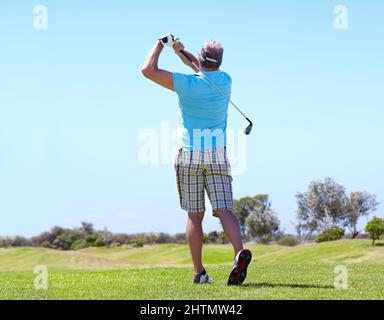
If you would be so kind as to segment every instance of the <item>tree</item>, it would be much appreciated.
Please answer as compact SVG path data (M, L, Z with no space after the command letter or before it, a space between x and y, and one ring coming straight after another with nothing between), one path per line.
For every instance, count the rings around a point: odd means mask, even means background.
M75 241L71 244L71 250L80 250L88 247L89 246L85 240L84 239L80 239Z
M10 239L12 240L11 245L13 247L20 247L31 246L32 244L32 242L24 237L20 236L16 236Z
M224 231L220 231L218 234L218 238L221 244L225 244L229 243L228 239Z
M53 244L55 240L56 239L61 235L69 231L69 230L58 226L54 226L50 231L44 232L36 236L31 239L33 244L37 246L41 246L43 243L46 247L48 242L53 248Z
M208 239L210 243L217 243L219 236L217 232L218 231L213 231L208 234Z
M304 222L299 221L295 222L291 221L291 226L292 224L296 232L297 239L301 242L302 242L307 239L310 235L310 233L308 234L307 235L305 231L307 230L305 226L306 225L302 223Z
M105 244L104 240L100 237L98 237L94 243L94 246L97 247L104 247L105 245Z
M59 236L58 236L53 243L53 245L56 247L54 248L65 250L70 250L74 242L68 234L63 234Z
M175 242L175 239L173 237L166 233L165 233L162 232L157 235L156 243L161 244L170 243Z
M279 226L280 222L277 217L274 211L273 211L269 202L265 202L263 206L257 207L250 213L246 220L246 222L250 235L259 239L261 243L269 243L272 239L275 233L279 230Z
M145 242L143 238L139 238L132 241L132 246L135 248L142 248L145 244Z
M95 231L92 223L85 222L81 222L82 227L81 225L80 231L84 237L85 237L94 233Z
M101 238L105 245L110 245L111 243L111 241L112 233L108 231L107 227L104 227L103 231L102 231L99 233Z
M58 249L65 250L70 250L72 247L73 243L77 242L76 241L81 239L81 233L77 230L68 230L68 231L64 233L59 235L53 242L53 246Z
M382 239L384 236L384 218L382 218L374 217L367 225L365 229L365 230L369 235L372 240L372 246L376 245L375 244L375 241L378 240Z
M296 196L298 207L297 214L298 220L302 222L302 226L311 233L317 230L323 231L329 229L333 226L337 225L345 220L348 202L348 198L344 187L336 182L331 178L326 178L325 181L315 181L311 182L307 192L303 193L297 193Z
M7 248L12 246L12 239L8 237L7 237L0 238L0 248Z
M268 202L268 195L267 195L259 194L261 195L257 195L254 197L245 197L234 201L234 213L237 217L239 220L243 237L245 237L247 232L247 226L246 221L251 212L264 205Z
M46 247L47 245L48 244L52 244L56 237L54 239L52 236L50 232L44 232L40 234L31 238L32 244L36 246L42 246L43 243Z
M185 244L187 242L186 237L186 233L179 233L175 235L176 242L179 244Z
M96 241L99 237L98 234L94 233L87 235L84 239L88 246L94 246Z
M344 224L350 231L353 239L356 238L359 233L357 229L357 225L360 218L369 215L374 212L377 208L379 204L376 200L376 196L365 192L352 192L349 197Z

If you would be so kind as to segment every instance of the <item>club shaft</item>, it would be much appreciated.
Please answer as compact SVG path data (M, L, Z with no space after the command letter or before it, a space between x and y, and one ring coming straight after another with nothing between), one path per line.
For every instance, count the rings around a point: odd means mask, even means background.
M237 110L244 118L248 120L248 118L234 102L226 96L218 86L207 76L200 70L200 72L203 76L204 78L208 80L221 95L227 100L228 100L231 105L237 109Z
M244 117L247 121L251 123L251 122L249 119L234 102L224 94L222 90L206 75L203 72L196 64L186 53L185 51L181 50L180 53L196 68L205 79L209 81L216 90L227 100L228 100L231 105Z

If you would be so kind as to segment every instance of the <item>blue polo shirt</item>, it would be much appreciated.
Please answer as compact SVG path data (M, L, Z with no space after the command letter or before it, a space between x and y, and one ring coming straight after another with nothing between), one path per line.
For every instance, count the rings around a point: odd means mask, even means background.
M221 70L205 72L203 73L218 86L228 99L226 99L214 88L210 82L200 75L188 75L177 73L173 73L173 78L174 86L173 91L177 93L179 98L179 131L179 142L184 150L204 150L225 147L227 142L226 133L228 113L228 106L231 93L231 87L232 81L230 76Z

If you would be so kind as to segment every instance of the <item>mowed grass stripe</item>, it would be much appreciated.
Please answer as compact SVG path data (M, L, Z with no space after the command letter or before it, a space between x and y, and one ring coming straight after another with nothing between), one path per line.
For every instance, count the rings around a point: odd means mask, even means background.
M40 248L13 248L0 250L0 271L29 271L39 264L47 266L50 270L108 270L125 268L178 267L188 267L191 263L188 245L167 244L163 245L146 246L142 248L89 248L77 251L62 251ZM247 246L253 251L254 259L259 262L284 263L306 263L310 262L327 263L384 263L384 246L372 247L370 240L344 240L330 243L304 245L292 248L274 245L268 246L251 244ZM230 245L209 245L204 247L204 261L206 265L231 264L233 257L233 251Z
M230 267L221 265L209 267L209 271L215 280L215 284L198 286L191 284L191 268L164 268L94 271L55 271L49 273L49 289L45 291L35 290L33 286L34 276L32 272L0 272L0 299L164 299L168 300L181 299L191 300L200 299L324 299L384 299L384 264L352 264L348 266L349 276L349 290L334 289L333 283L335 275L333 271L334 266L330 264L316 263L308 264L300 263L290 264L262 263L253 262L246 282L243 287L229 287L225 285Z
M226 287L227 278L231 268L233 253L230 245L209 245L204 248L205 263L210 275L215 279L215 284L200 286L192 285L192 270L188 246L171 244L150 246L138 249L128 248L90 248L78 251L58 251L39 248L22 248L0 249L0 299L184 299L188 300L203 299L384 299L384 246L372 247L369 240L346 240L329 243L304 245L292 248L277 246L249 245L255 255L245 285L240 288ZM49 290L36 290L33 285L35 277L32 269L39 264L47 266L49 271ZM348 271L348 290L339 290L334 288L334 268L338 265L346 266Z

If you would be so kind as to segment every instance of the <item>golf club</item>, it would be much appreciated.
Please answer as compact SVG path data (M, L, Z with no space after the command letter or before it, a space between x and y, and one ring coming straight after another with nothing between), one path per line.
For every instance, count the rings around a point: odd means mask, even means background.
M229 102L248 122L249 124L245 130L244 131L245 135L250 135L252 131L253 127L253 123L252 122L240 109L236 104L232 102L212 80L202 72L202 71L190 57L182 50L180 50L180 52L195 68L199 70L200 74L212 84L213 86L225 99L229 100Z

